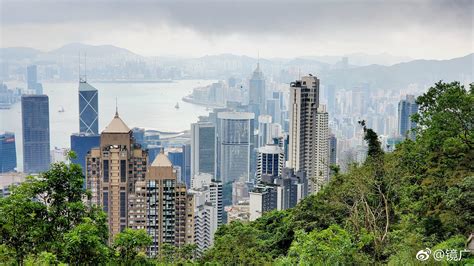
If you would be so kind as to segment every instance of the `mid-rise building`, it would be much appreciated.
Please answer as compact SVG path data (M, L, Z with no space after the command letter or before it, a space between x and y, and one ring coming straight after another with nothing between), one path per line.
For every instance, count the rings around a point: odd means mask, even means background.
M23 164L24 172L29 173L37 173L45 171L49 168L50 162L50 136L49 113L49 99L47 95L23 95L21 99L22 113L23 152Z
M252 174L250 165L251 161L251 153L253 150L253 124L254 114L245 112L222 112L218 114L218 123L217 146L218 144L217 161L217 179L222 181L223 183L232 182L236 180L242 180L249 181Z
M253 221L262 216L265 213L277 209L277 193L276 186L272 185L257 184L254 188L250 193L249 204L249 208L250 214L249 221Z
M263 175L267 175L276 177L282 175L284 164L284 153L283 149L276 144L269 144L259 148L257 154L257 166L256 175L257 183L260 182Z
M258 123L259 121L258 128L258 135L257 146L258 148L264 146L264 145L273 143L271 127L272 123L272 117L269 115L260 115L258 118Z
M412 130L416 127L416 123L410 117L418 112L418 105L414 96L412 95L407 95L405 99L400 101L398 105L398 132L399 136L413 139L415 138L415 134Z
M0 134L0 173L13 172L17 166L16 151L16 146L15 136L13 132L5 132Z

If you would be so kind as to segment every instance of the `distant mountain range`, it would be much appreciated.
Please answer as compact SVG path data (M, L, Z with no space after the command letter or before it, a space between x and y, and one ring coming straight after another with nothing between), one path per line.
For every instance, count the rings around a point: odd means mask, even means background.
M407 57L400 57L387 54L372 55L362 54L347 54L348 61L346 65L341 64L342 57L332 56L310 56L294 58L274 58L266 59L230 54L208 55L197 58L163 57L145 57L132 52L126 49L110 45L90 45L79 43L72 43L48 52L43 52L32 48L22 47L0 48L0 61L10 61L22 65L29 63L43 64L68 62L69 66L73 68L77 63L78 53L87 54L88 63L91 59L91 71L95 68L109 67L115 72L121 70L113 70L118 63L123 63L127 61L146 62L150 65L157 65L163 68L186 70L184 78L197 78L226 79L232 76L247 79L259 61L265 75L276 77L282 82L288 82L298 77L299 73L303 74L311 73L320 77L323 85L333 85L337 87L346 88L352 86L368 86L372 88L403 88L411 84L417 84L421 86L428 86L439 80L450 81L455 80L473 82L473 76L474 54L447 60L412 60Z

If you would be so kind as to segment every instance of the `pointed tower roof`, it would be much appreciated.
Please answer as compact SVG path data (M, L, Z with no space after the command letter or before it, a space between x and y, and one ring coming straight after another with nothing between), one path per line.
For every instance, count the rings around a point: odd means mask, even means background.
M156 157L151 166L156 167L171 167L173 166L171 162L168 157L164 154L163 149Z
M131 131L130 129L119 116L117 110L116 113L114 117L107 127L101 132L103 133L128 133Z
M257 66L252 75L252 79L256 80L259 79L263 79L263 72L261 71L259 62L257 62Z

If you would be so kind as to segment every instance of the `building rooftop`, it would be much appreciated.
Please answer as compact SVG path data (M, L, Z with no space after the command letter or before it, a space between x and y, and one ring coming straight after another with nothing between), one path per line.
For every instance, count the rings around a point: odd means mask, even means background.
M85 81L80 81L79 84L79 91L97 91L97 89Z
M124 122L119 116L117 111L114 117L107 127L101 132L104 133L129 133L131 130Z
M267 144L267 145L260 147L258 150L259 153L272 154L279 154L284 152L282 148L275 144Z
M171 162L167 156L162 152L161 153L157 155L155 159L151 165L151 166L158 167L171 167L173 166Z

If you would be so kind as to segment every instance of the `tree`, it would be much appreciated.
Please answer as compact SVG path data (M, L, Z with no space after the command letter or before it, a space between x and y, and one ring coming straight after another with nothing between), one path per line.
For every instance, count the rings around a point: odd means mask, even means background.
M151 245L152 240L145 230L135 230L127 228L120 233L116 235L113 245L113 249L115 250L118 262L126 264L130 264L134 262L140 252L145 252L147 246Z
M98 265L108 261L109 250L106 244L107 240L103 238L104 234L100 230L100 226L90 218L86 217L83 222L76 226L69 232L64 235L64 244L63 248L68 263L75 265Z
M315 230L309 233L302 231L296 232L296 237L288 252L288 256L292 264L310 265L315 264L336 265L360 264L368 261L365 255L359 253L359 248L353 241L350 234L348 232L337 225L331 225L330 227L324 230L320 231Z

